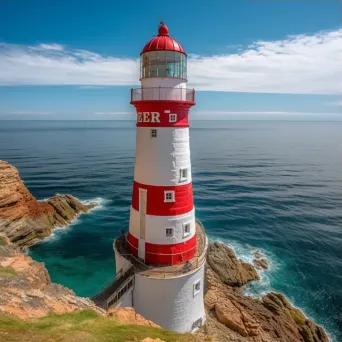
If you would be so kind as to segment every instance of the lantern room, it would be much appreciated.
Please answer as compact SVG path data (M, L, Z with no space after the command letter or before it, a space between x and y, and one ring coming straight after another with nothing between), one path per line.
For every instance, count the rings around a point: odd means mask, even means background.
M178 41L170 37L167 26L163 23L161 23L158 30L158 36L150 40L143 49L140 55L140 79L156 77L164 77L177 78L187 80L187 56L183 48Z

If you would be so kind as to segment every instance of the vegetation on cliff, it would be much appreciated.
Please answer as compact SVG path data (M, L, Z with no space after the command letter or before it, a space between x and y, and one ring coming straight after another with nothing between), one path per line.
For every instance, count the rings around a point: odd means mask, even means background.
M196 335L181 335L166 331L139 315L131 308L112 309L107 312L98 307L89 299L76 296L74 292L58 284L51 283L49 275L44 265L33 260L15 247L31 245L36 241L49 235L54 227L66 225L81 213L90 210L94 205L86 206L70 195L58 195L47 201L38 202L29 192L20 178L17 169L5 162L0 161L0 341L32 341L36 342L75 341L89 342L106 341L166 341L175 341L260 342L329 342L325 330L310 320L298 309L292 306L283 294L270 292L261 298L245 297L242 290L243 285L260 279L255 267L261 269L268 269L267 261L259 252L253 266L238 259L232 249L222 244L217 243L209 244L207 255L205 305L207 313L207 320L203 331Z
M178 334L158 328L140 325L128 324L123 324L115 317L103 317L91 310L85 310L72 313L59 315L51 315L42 318L23 321L0 314L0 340L4 342L32 341L37 342L53 342L57 341L70 342L80 341L85 342L114 342L141 341L148 337L151 339L159 339L166 342L188 342L195 341L195 337L190 335L184 335Z

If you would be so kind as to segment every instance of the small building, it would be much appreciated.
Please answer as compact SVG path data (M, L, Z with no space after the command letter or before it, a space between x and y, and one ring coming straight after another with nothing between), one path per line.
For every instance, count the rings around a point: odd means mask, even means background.
M140 54L140 74L141 88L131 89L131 103L137 110L136 154L132 200L130 214L129 233L114 241L117 277L115 281L98 295L94 297L95 302L102 307L121 306L134 307L135 311L164 328L178 332L193 332L205 322L204 298L204 275L205 259L208 240L202 224L196 219L193 198L189 135L189 110L195 103L195 90L186 88L187 78L187 54L179 42L169 36L167 25L160 23L158 34L147 43Z

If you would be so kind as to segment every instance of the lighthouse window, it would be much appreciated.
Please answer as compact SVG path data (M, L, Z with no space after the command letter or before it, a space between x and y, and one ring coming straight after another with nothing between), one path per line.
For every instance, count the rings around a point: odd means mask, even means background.
M198 281L194 283L193 290L193 295L195 296L200 292L201 286L200 280L198 280Z
M166 51L152 51L146 52L141 55L140 66L140 74L141 78L152 77L173 77L186 79L187 77L186 56L181 53L173 51Z
M175 200L175 192L173 191L165 191L164 194L164 202L174 202Z
M191 227L190 223L186 223L184 226L184 237L188 236L190 233Z
M169 114L169 122L173 122L171 123L177 122L177 114Z
M180 169L180 179L181 183L182 181L186 181L188 178L188 169L186 168L184 169Z
M157 136L157 129L151 129L151 138L156 138Z
M173 228L167 228L166 231L166 236L168 237L172 237L173 235Z

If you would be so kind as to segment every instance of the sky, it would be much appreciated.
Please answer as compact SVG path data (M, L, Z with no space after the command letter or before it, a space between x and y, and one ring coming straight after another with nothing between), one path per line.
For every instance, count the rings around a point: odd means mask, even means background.
M135 109L129 104L130 88L139 86L139 56L144 44L157 34L159 22L163 20L169 28L170 34L181 43L188 55L188 87L196 89L196 105L191 112L191 118L201 120L261 120L265 119L324 120L342 121L342 99L341 95L342 73L342 55L341 2L337 0L186 0L159 1L153 0L72 0L0 0L0 120L93 120L134 119Z

